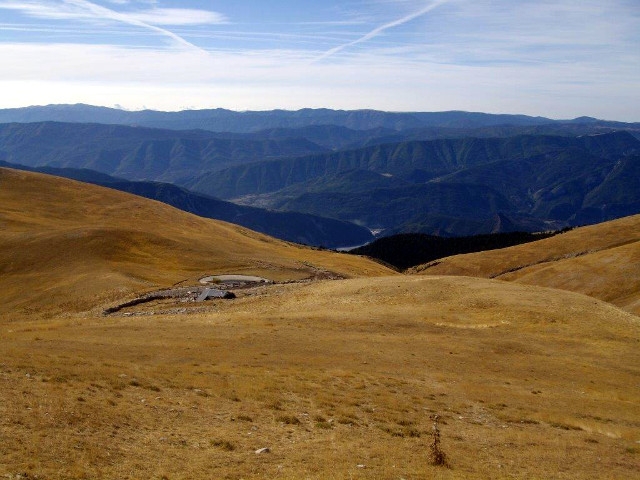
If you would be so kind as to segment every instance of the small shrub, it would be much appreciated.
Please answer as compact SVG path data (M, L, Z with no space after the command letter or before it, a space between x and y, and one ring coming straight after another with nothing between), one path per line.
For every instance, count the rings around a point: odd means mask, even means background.
M283 410L282 403L279 399L268 404L267 407L273 410L279 411Z
M226 451L231 451L235 450L235 446L230 442L226 440L215 439L210 442L212 446L219 448Z
M297 417L293 416L286 415L282 415L277 418L278 421L285 424L290 425L299 425L302 423L301 422Z
M391 426L389 426L385 424L380 424L376 426L382 431L392 436L393 437L401 438L405 438L407 436L406 432L402 429L397 429Z
M357 424L354 420L354 419L346 417L341 417L337 419L337 421L338 423L344 425L357 425Z
M407 426L405 427L411 426L415 424L415 422L410 420L405 419L401 419L396 422L399 426Z
M532 419L523 418L525 419L521 419L520 422L521 424L536 425L540 424L540 422Z
M567 424L558 422L551 422L550 425L555 428L558 428L564 430L582 430L582 428L581 427Z

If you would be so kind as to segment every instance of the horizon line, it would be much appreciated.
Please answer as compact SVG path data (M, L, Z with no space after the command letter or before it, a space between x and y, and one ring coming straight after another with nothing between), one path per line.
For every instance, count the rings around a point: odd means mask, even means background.
M117 105L101 105L79 102L75 103L65 103L33 104L14 107L4 107L0 106L0 111L9 110L16 110L34 108L61 107L83 107L101 108L130 113L150 112L165 113L171 113L194 112L212 110L222 110L237 113L248 113L271 112L279 111L286 112L299 112L305 110L328 110L338 112L353 112L370 111L393 114L454 113L462 113L492 115L519 116L557 121L573 121L582 118L603 121L626 123L640 123L640 121L625 121L600 118L587 115L580 115L570 118L565 118L523 113L513 113L469 110L454 109L448 110L386 110L367 107L350 109L325 107L278 108L258 109L254 110L248 109L238 110L222 107L200 107L198 108L186 107L174 110L164 110L145 107L139 108L127 108Z

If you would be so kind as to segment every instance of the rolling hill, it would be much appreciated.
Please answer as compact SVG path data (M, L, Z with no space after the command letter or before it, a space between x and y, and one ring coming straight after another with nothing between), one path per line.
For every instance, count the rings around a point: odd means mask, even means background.
M131 182L87 169L75 169L48 167L28 167L0 161L0 167L32 171L63 177L119 190L162 202L184 211L204 217L232 223L284 240L302 244L330 248L338 248L364 244L372 240L373 236L368 229L348 222L295 212L280 212L239 205L189 191L171 184L155 182Z
M530 285L536 285L570 290L602 299L640 315L640 214L596 225L581 228L547 239L503 249L449 257L414 268L409 272L430 275L459 275L500 279Z
M390 270L367 259L314 250L276 240L237 226L191 215L161 203L109 189L47 175L1 168L0 174L0 288L3 292L2 313L36 312L43 306L56 306L58 312L72 312L91 309L104 300L124 297L135 290L171 285L184 279L216 273L248 273L261 275L274 280L299 279L326 270L345 276L390 274Z
M638 378L640 326L638 318L603 302L570 292L482 279L446 277L398 276L275 286L258 295L212 305L202 313L121 317L59 314L42 320L33 315L18 322L13 315L0 315L0 369L3 388L0 392L1 467L6 471L54 479L83 478L195 478L434 478L476 480L491 478L634 478L638 468ZM449 461L450 469L428 464L434 414L438 415L443 449ZM83 292L70 290L68 310ZM33 278L32 286L51 278ZM269 453L254 453L268 447Z
M464 237L449 237L435 236L417 233L412 233L393 235L380 238L366 245L350 250L349 253L375 258L402 270L428 263L446 257L457 255L505 248L547 238L564 232L556 231L532 233L514 231Z
M43 174L0 168L0 469L15 478L195 478L434 478L457 479L516 478L633 478L640 465L636 442L640 435L638 390L640 322L637 317L605 302L573 292L490 279L434 275L400 275L368 259L295 246L240 227L191 215L166 205L118 191ZM232 300L218 300L196 309L185 303L162 303L153 310L104 317L103 308L153 289L174 285L196 286L201 275L244 272L286 282L262 286ZM568 241L536 248L528 261L545 251L566 256L578 248L601 249L608 283L616 288L639 276L623 264L617 249L637 245L638 216L601 228L578 229L543 241ZM435 414L450 468L431 466L428 461ZM575 279L585 285L600 282L599 270L585 267ZM322 280L316 277L326 270L350 279Z

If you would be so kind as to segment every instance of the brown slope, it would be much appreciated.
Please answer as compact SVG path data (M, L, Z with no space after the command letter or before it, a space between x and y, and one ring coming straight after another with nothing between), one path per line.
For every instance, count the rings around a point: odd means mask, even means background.
M16 478L77 479L83 478L256 479L532 479L632 479L640 469L640 391L637 386L640 375L640 319L607 303L571 292L468 277L400 276L288 285L270 289L270 293L221 303L217 311L181 316L75 318L71 321L42 320L21 324L0 324L0 470ZM428 465L433 413L440 414L443 446L453 468L444 469ZM271 454L255 455L254 450L269 446Z
M432 275L460 275L499 279L574 291L605 300L636 314L640 314L640 214L597 225L581 228L547 239L503 249L449 257L414 268L409 272Z
M240 273L255 274L276 280L302 279L319 270L329 270L345 277L394 274L390 270L368 259L314 250L280 241L234 225L195 216L160 203L117 191L51 176L0 168L0 312L25 313L49 309L50 313L87 310L135 291L170 285L185 279L195 280L201 275L216 273Z

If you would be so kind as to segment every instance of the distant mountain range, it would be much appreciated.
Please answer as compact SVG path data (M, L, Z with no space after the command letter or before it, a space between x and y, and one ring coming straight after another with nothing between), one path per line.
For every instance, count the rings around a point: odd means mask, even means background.
M618 128L623 124L616 122L605 122L589 117L582 117L571 120L554 120L547 118L522 115L491 114L475 112L452 111L444 112L386 112L374 110L357 110L353 111L322 109L304 109L296 111L277 110L237 112L223 109L189 110L177 112L141 111L132 111L78 104L74 105L52 105L0 110L0 123L53 121L147 126L166 129L202 129L220 132L248 133L266 129L292 129L311 126L337 126L357 130L383 129L400 130L428 127L461 128L465 129L496 126L531 126L557 123L604 124Z
M39 172L72 179L130 193L165 203L180 209L200 216L229 222L291 242L330 248L361 245L373 240L373 236L368 229L348 222L295 212L278 212L238 205L200 194L194 193L171 184L155 182L134 182L128 181L90 170L47 167L33 168L0 161L0 167Z
M466 112L400 113L373 111L301 110L297 111L235 112L220 109L177 112L130 112L80 104L0 110L0 121L28 122L0 124L0 160L32 167L87 169L130 181L173 183L184 190L147 185L138 189L145 195L163 201L169 196L179 208L195 208L194 192L211 201L225 200L226 219L286 239L327 246L345 245L342 239L333 241L325 232L335 232L338 227L309 227L310 217L339 220L344 228L365 227L346 236L363 238L371 230L383 235L417 232L447 237L517 231L543 231L604 221L640 212L640 123L609 122L587 117L564 121L520 115L498 115ZM307 214L305 220L288 217L294 224L274 230L279 221L257 222L264 209ZM231 202L260 209L251 214L231 213ZM301 241L304 227L314 232ZM203 207L201 214L221 219ZM262 218L274 218L264 212Z

